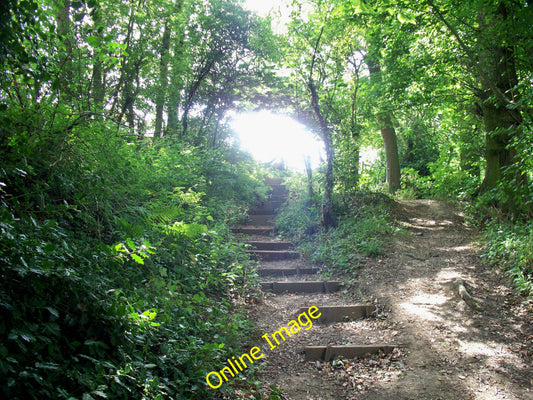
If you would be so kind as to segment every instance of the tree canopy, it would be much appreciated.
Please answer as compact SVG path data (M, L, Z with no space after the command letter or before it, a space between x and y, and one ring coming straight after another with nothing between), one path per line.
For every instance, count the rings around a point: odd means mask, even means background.
M0 231L0 393L7 398L176 398L204 399L211 395L200 381L214 359L224 359L253 329L238 311L239 285L253 285L247 272L251 262L229 231L246 209L265 196L264 170L234 146L227 118L233 113L255 109L281 110L307 125L325 143L326 159L316 175L321 188L309 191L326 230L338 224L337 210L347 197L361 191L386 191L395 196L444 198L467 201L481 222L510 221L527 237L531 231L533 163L533 8L526 0L328 0L287 0L290 17L283 33L274 33L271 26L276 14L264 18L246 9L240 0L4 0L0 5ZM533 274L528 255L513 275L527 283ZM378 149L382 155L370 165L363 155L367 149Z

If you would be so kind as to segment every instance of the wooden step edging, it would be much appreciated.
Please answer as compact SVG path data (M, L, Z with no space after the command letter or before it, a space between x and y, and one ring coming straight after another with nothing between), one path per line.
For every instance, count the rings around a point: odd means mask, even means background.
M276 201L272 200L272 201L265 202L249 211L251 215L254 215L260 214L267 215L275 215L277 210L283 205L284 201L280 200Z
M232 232L236 234L255 235L267 235L274 234L276 230L274 226L242 226L238 227L233 227Z
M283 260L296 259L300 257L300 253L294 251L284 250L280 251L274 250L246 250L246 252L252 255L254 259L259 259L265 261L278 261Z
M290 250L293 246L293 244L289 242L279 241L248 241L247 244L251 245L254 249L255 250L275 250L279 251L286 250Z
M283 182L284 178L265 178L264 180L264 184L267 185L271 186L274 185L281 185Z
M320 269L316 268L308 267L310 268L288 268L284 269L278 268L258 268L256 271L259 276L268 276L281 277L299 275L310 275L318 273Z
M247 223L251 225L262 226L269 226L274 225L274 215L270 214L252 214L248 216Z
M351 345L329 346L306 346L304 349L306 361L319 361L328 362L338 358L351 359L366 356L364 355L382 353L387 354L391 352L398 346L382 344L375 344L373 345Z
M331 293L340 290L342 283L338 281L301 281L299 282L262 282L261 285L263 291L268 291L277 294L281 294L286 292L291 293Z
M321 316L318 318L317 323L323 323L344 322L367 318L377 315L377 307L372 304L366 304L364 305L352 305L330 306L320 306ZM301 308L298 313L299 314L307 310L309 308Z

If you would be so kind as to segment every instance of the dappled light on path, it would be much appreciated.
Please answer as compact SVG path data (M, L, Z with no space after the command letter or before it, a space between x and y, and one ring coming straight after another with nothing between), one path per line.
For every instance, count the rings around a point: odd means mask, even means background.
M391 306L391 320L404 328L397 338L407 346L409 354L404 360L406 368L398 381L383 382L357 398L362 400L427 398L452 399L490 400L501 399L532 399L533 372L528 361L527 338L531 329L512 307L514 299L502 276L482 264L473 243L473 231L464 225L463 217L450 205L443 202L422 200L418 201L402 201L398 211L404 225L411 234L398 239L391 248L388 256L367 264L360 278L365 283L363 295L376 296L378 301ZM470 301L466 301L460 287L469 291Z

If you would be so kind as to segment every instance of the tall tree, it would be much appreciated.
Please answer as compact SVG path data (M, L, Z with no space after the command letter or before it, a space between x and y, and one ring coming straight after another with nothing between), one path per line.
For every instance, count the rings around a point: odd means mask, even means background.
M308 114L306 107L313 115L314 121L311 125L316 127L323 142L326 155L326 172L324 192L322 203L322 225L327 228L333 227L336 223L333 212L334 166L335 153L333 138L333 125L331 120L334 113L333 109L339 92L347 62L346 54L343 53L344 49L337 37L338 31L335 30L335 19L332 15L333 5L318 2L306 3L313 6L313 13L308 16L308 20L301 18L293 18L288 46L291 66L296 72L297 80L293 83L301 87L297 93L301 96L307 93L305 97L296 99L296 109L303 109L300 114ZM298 53L293 53L296 48Z
M475 79L477 85L472 89L479 100L479 108L484 122L486 146L485 153L486 164L485 177L480 189L484 193L500 187L504 192L497 203L515 213L523 209L522 196L528 192L527 176L524 172L524 161L518 154L516 145L524 129L523 108L520 104L519 79L517 72L516 58L518 54L531 48L533 36L517 29L518 24L533 20L531 8L527 3L506 1L461 3L449 2L445 4L438 4L432 0L427 1L436 17L448 30L465 56L465 60Z
M377 119L384 145L386 161L386 182L390 193L394 194L400 187L400 164L399 159L397 138L395 129L393 124L392 111L387 108L387 103L383 98L382 90L381 65L380 49L374 47L375 43L369 44L369 50L365 58L366 63L368 67L371 83L374 88L373 93L378 104L381 104L380 109L377 113Z
M156 97L155 124L154 133L154 137L158 138L162 136L163 120L163 115L165 103L167 95L168 77L168 72L169 56L171 32L170 23L170 17L167 17L164 24L164 30L161 45L161 49L159 71L159 86Z

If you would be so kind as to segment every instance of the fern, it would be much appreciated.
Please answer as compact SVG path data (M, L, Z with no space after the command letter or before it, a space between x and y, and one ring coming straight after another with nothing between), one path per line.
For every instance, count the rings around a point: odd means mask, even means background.
M131 223L124 218L116 218L116 225L119 231L123 232L125 234L124 236L137 239L143 237L145 233L146 229L144 226L139 225Z
M152 208L150 213L146 215L146 221L150 224L163 224L167 225L179 219L183 216L184 212L182 206L156 206Z

